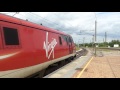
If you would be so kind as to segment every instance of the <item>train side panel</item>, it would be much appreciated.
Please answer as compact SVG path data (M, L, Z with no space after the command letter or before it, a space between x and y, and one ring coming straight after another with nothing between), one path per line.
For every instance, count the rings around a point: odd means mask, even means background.
M2 44L1 42L2 47L0 51L0 60L1 58L0 65L0 71L9 70L17 69L19 68L26 67L28 65L28 61L30 62L34 59L33 55L34 49L32 44L30 44L30 43L32 39L31 34L30 36L30 32L25 31L25 27L24 27L17 25L9 23L4 22L0 22L0 30L1 38ZM16 29L15 31L17 31L18 35L18 40L19 44L15 45L6 45L6 42L10 41L9 40L9 37L12 37L10 36L8 37L7 37L8 41L7 41L5 42L5 37L4 33L5 33L3 28ZM8 34L11 35L12 35L13 32L10 33L9 31ZM7 34L7 33L6 31L6 36Z
M69 52L68 48L69 48L66 42L62 39L61 35L56 33L45 31L39 30L35 30L34 34L33 32L34 39L33 43L34 41L35 51L35 55L34 53L36 61L38 61L38 63L42 63L53 60L54 59L55 59L65 56L69 54ZM60 37L61 39L62 44L60 44Z
M0 78L1 76L6 77L25 77L41 70L46 68L50 65L54 63L73 56L75 55L75 47L74 42L70 39L72 39L72 37L68 35L56 32L51 31L51 29L41 28L40 27L36 25L38 27L36 28L30 27L28 26L11 23L0 21ZM31 26L33 25L31 24L30 24Z

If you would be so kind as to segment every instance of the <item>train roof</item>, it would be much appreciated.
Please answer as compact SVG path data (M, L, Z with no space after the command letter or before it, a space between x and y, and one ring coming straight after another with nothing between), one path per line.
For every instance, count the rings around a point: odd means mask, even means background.
M43 26L32 22L21 19L11 16L6 15L4 14L0 14L0 21L3 21L12 23L20 25L32 27L38 29L45 30L51 32L62 34L70 36L69 34L65 34L64 32L58 31L54 29Z

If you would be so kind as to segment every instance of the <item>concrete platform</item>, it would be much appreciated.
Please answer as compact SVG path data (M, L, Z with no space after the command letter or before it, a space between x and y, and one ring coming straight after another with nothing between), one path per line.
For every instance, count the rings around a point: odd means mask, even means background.
M88 65L84 70L78 71L72 76L74 78L79 76L79 78L120 78L120 51L106 51L108 52L104 51L98 51L97 54L98 52L98 56L93 58L91 61L91 62L88 63ZM84 68L86 66L85 64ZM80 73L83 72L82 74Z
M42 78L120 78L120 51L115 51L111 50L113 51L108 50L102 51L98 50L97 52L97 56L96 57L92 56L92 51L88 51L90 52L85 56L83 56L63 67L48 75Z

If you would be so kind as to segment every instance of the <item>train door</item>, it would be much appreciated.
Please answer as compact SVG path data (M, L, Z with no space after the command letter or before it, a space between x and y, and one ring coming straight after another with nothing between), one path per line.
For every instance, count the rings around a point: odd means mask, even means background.
M69 40L69 54L70 54L74 53L72 51L72 41L70 37L69 36L68 42Z
M2 48L2 35L1 37L2 34L1 29L1 25L0 27L0 51Z

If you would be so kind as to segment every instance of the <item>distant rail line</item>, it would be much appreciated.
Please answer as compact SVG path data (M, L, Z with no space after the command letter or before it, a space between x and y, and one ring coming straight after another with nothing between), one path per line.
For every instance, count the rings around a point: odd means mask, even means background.
M116 48L110 47L111 48L105 47L100 47L96 49L104 49L115 50L120 50L120 48Z

